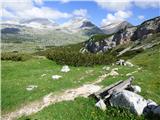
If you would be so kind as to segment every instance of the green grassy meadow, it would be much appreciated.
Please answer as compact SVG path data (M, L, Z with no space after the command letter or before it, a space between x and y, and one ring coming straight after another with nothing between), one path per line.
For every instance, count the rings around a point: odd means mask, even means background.
M62 91L66 89L77 87L81 85L86 83L95 81L98 77L107 71L102 69L104 65L97 66L91 67L70 67L71 71L67 73L61 73L60 70L63 66L58 65L54 62L47 59L42 59L32 58L32 59L22 62L6 61L2 61L2 114L12 111L32 101L39 99L45 95L51 92L57 92ZM95 102L93 99L85 98L78 98L74 101L68 101L57 103L48 107L37 113L30 116L20 118L20 120L76 120L108 120L143 120L144 118L143 116L139 117L132 114L126 109L108 107L106 111L104 112L95 107ZM113 68L119 68L118 73L121 75L114 77L110 76L100 83L100 85L107 86L115 82L120 80L124 80L128 78L125 74L138 71L132 74L135 78L133 84L139 85L142 89L141 95L147 99L151 99L160 104L160 58L160 53L159 46L152 49L147 50L137 55L129 60L135 65L134 67L120 66L114 65L116 66L107 65ZM38 88L32 91L27 91L26 88L29 84L38 85ZM56 81L52 80L51 76L56 74L63 75L61 79ZM88 74L89 73L85 71L89 71L93 69L93 72ZM41 76L42 74L46 74L46 76ZM79 79L83 76L86 76L82 79ZM138 70L139 67L142 67L142 69Z
M71 71L67 73L64 73L60 72L62 66L55 63L54 62L47 59L33 59L26 61L22 62L6 61L2 61L2 109L2 113L5 112L14 110L17 108L34 100L39 99L45 95L50 93L51 92L56 92L82 85L82 84L96 80L96 79L101 73L102 66L88 67L70 67ZM32 91L27 91L26 88L29 85L36 85L39 87L38 88ZM50 77L53 75L60 75L63 77L62 78L58 80L54 80ZM87 71L91 71L89 70L93 70L93 74L88 74ZM80 79L83 75L84 77L85 78L81 79ZM47 74L44 77L43 74Z

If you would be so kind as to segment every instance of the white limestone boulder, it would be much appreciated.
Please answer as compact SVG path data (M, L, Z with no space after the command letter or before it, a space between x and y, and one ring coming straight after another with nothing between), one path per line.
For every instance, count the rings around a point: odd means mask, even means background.
M54 80L58 80L59 79L63 77L59 75L52 75L52 79Z
M137 94L130 91L124 90L120 91L122 92L117 92L113 93L113 94L110 99L109 101L111 105L111 106L122 107L130 109L131 112L136 114L139 115L143 114L143 111L144 109L147 105L147 100L146 100L141 96Z
M62 67L61 72L69 72L70 70L69 66L66 65Z
M131 62L127 61L126 60L125 65L129 67L133 67L134 66Z
M112 71L108 74L111 76L118 76L120 74L116 71L114 70L110 70Z
M125 65L125 60L121 59L115 63L118 65L122 65L120 66Z
M111 69L110 68L109 66L104 66L102 69L107 71Z
M38 87L37 85L28 85L26 88L27 91L31 91Z

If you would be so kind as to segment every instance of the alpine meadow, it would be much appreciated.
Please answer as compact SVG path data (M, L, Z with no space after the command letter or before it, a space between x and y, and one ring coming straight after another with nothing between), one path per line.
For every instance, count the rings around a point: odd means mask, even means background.
M54 0L1 0L1 20L0 24L1 34L1 119L4 120L160 120L160 0L124 0L120 1L116 0Z

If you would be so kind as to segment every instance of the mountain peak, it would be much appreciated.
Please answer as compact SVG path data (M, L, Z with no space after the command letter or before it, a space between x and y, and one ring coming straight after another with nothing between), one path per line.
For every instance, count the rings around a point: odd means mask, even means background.
M122 29L126 28L127 27L132 27L133 25L126 21L115 21L113 22L109 22L105 24L102 25L101 28L102 29L104 33L109 34L115 33Z

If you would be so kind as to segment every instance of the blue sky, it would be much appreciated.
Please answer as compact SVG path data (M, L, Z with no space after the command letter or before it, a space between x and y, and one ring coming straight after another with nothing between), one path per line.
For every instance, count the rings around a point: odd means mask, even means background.
M60 24L64 23L71 19L78 17L80 17L85 18L90 20L98 26L108 24L108 23L117 21L126 20L132 24L137 25L146 20L160 15L159 6L160 4L158 0L149 0L145 1L131 0L121 0L124 2L121 2L117 0L96 0L84 1L62 0L46 1L40 0L14 0L14 2L7 2L7 0L4 1L2 0L2 19L5 20L15 20L17 21L21 19L31 19L29 18L39 17L51 19L56 22Z

